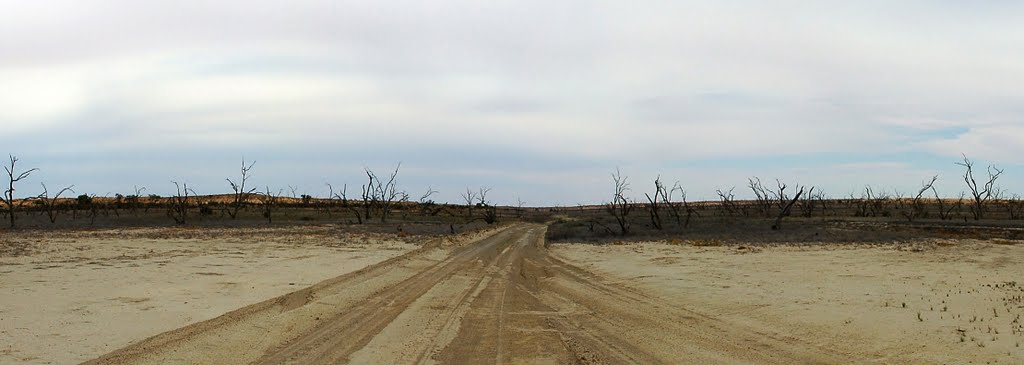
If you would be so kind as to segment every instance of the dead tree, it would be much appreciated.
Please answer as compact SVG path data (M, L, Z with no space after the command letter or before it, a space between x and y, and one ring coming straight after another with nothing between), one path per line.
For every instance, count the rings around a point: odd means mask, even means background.
M686 197L686 192L677 181L672 188L662 195L664 200L663 203L669 210L670 215L675 219L677 226L688 227L692 216L694 215L695 211L689 204ZM676 192L678 192L680 197L680 202L677 203L674 199ZM680 213L680 207L685 211L685 222L682 218L683 213Z
M425 216L436 216L444 209L445 205L440 205L433 201L430 197L439 192L431 188L429 186L427 190L418 200L418 205L421 211L421 214Z
M1015 194L1005 201L1005 208L1007 212L1009 219L1014 220L1021 219L1024 215L1024 202L1020 195Z
M808 218L812 217L815 210L816 210L820 207L824 216L825 202L825 194L820 190L812 194L809 190L808 194L804 194L803 198L799 200L797 206L803 217Z
M773 203L769 189L762 184L761 180L757 177L748 178L748 187L751 189L755 196L755 201L756 209L759 210L764 217L769 217L771 213Z
M822 216L826 216L828 213L828 199L825 193L819 189L817 193L813 195L817 200L821 208Z
M438 191L432 189L432 187L428 187L427 191L418 199L419 204L433 203L433 200L429 199L431 195L438 193Z
M172 182L176 187L176 191L175 195L170 197L167 215L174 220L177 225L184 225L187 221L187 213L189 208L189 204L190 193L192 196L196 195L192 189L188 188L187 183L180 183L172 181Z
M953 211L955 210L959 213L963 205L964 200L966 195L962 191L959 196L957 201L951 204L947 208L946 201L938 194L936 188L935 190L934 185L931 189L934 195L938 205L940 219L945 220L951 220L953 217Z
M612 201L606 205L606 209L614 218L620 229L620 233L623 237L630 232L630 223L627 218L633 208L633 204L630 199L624 195L629 189L628 177L621 176L620 170L616 168L616 172L612 176L614 184L614 192Z
M487 224L493 224L497 222L498 218L496 206L487 200L486 196L491 190L491 188L480 187L477 195L478 201L477 205L479 205L484 211L482 218Z
M369 182L361 187L361 199L364 217L367 221L371 218L371 211L376 204L378 197L376 194L376 189L374 189L376 177L368 167L364 169Z
M644 194L648 201L648 211L650 218L653 227L659 230L663 230L663 225L661 216L659 203L665 200L664 196L668 194L665 191L666 189L660 181L660 175L655 180L655 194L653 198L645 192Z
M524 214L524 209L523 207L525 203L521 198L522 197L517 197L517 203L516 210L517 218L523 218Z
M357 220L357 224L363 224L363 216L360 211L355 205L351 204L346 194L347 192L347 184L343 184L343 189L338 193L333 193L333 187L329 184L327 184L331 190L332 194L331 198L341 201L341 208L350 211Z
M922 187L918 192L911 200L909 209L903 212L903 214L908 221L912 223L915 219L923 217L927 218L926 204L923 198L924 194L930 190L934 190L934 184L937 180L938 176L933 176L929 181L922 183Z
M783 218L790 215L791 209L804 193L804 188L800 187L796 195L790 200L782 206L777 217L776 218L774 223L772 226L772 230L781 230L781 225ZM785 189L785 185L780 183L780 193ZM811 187L811 191L813 192L814 187Z
M326 199L319 199L319 198L315 200L315 206L318 212L326 213L329 218L330 218L332 214L331 209L332 200L334 195L333 188L329 183L325 183L329 188L329 192Z
M473 205L476 197L476 193L471 189L467 187L465 192L460 195L465 203L467 208L467 218L472 220L473 214Z
M141 203L140 201L142 192L147 188L144 187L140 188L137 186L133 186L134 190L134 194L129 195L125 197L125 202L129 210L134 214L136 213L138 208Z
M9 177L8 189L5 190L3 197L10 223L10 228L15 228L15 212L16 208L15 203L15 184L20 181L30 176L34 172L39 170L36 168L32 168L26 171L18 173L16 170L16 163L20 160L13 155L9 155L10 165L4 167ZM25 203L26 200L30 200L31 198L23 199L19 202L18 207Z
M870 187L872 186L866 186L858 202L858 210L854 215L864 217L889 217L893 213L888 209L888 205L891 199L891 195L883 190L884 191L877 192Z
M59 215L59 210L55 209L57 206L57 201L63 193L71 191L70 192L74 193L73 189L73 185L61 189L57 194L52 197L49 196L48 190L44 183L41 183L43 191L39 196L39 198L51 224L55 224L58 213Z
M735 186L726 191L720 189L716 189L716 193L719 197L720 201L719 207L720 215L724 217L725 216L731 216L735 213L737 202L736 204L734 192Z
M255 163L255 161L246 166L244 158L241 163L241 175L238 183L229 179L231 178L226 179L229 183L233 191L233 199L231 204L226 210L231 219L236 219L239 211L248 201L251 194L255 192L257 188L253 188L246 190L246 184L251 177L250 172Z
M995 184L997 180L1002 174L1003 170L999 169L993 165L989 165L987 169L988 177L984 184L980 186L973 175L973 170L974 162L970 160L963 154L963 161L955 164L966 168L963 177L971 195L972 200L970 207L974 219L979 220L984 218L986 205L996 190Z
M272 194L267 186L265 194L260 194L260 199L263 217L267 219L268 224L272 224L273 214L276 209L278 205L279 198L282 194L283 190L279 191L276 195Z
M396 179L402 163L398 163L394 171L392 172L387 181L378 178L370 169L366 169L367 174L370 178L371 201L377 205L380 215L381 223L385 223L395 205L409 200L409 196L406 192L398 190Z

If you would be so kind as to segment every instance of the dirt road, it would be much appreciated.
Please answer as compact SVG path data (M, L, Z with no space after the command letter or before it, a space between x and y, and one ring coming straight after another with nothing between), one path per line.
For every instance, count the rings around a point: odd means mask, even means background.
M800 340L717 320L631 288L628 283L597 276L550 256L544 244L544 226L518 224L458 247L427 246L405 255L271 300L236 310L214 319L171 331L106 355L87 364L303 364L346 363L418 364L425 363L461 364L672 363L847 363L844 355Z

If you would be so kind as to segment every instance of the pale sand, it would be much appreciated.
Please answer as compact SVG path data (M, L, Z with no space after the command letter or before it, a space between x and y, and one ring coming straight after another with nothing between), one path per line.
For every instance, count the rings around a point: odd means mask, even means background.
M234 309L294 291L411 251L417 246L381 236L340 236L327 232L282 239L271 229L261 236L232 237L230 232L213 237L189 238L160 237L152 232L142 235L120 232L109 234L60 234L45 238L0 236L5 242L30 243L35 252L26 256L0 258L0 364L69 364L88 360L154 335L215 317Z
M1002 363L1024 363L1024 327L1020 318L1024 308L1024 245L1013 245L1016 241L939 241L911 246L867 247L838 246L745 248L729 247L696 247L688 244L638 243L619 245L553 244L555 256L586 269L603 274L685 308L768 335L788 337L838 351L854 363Z

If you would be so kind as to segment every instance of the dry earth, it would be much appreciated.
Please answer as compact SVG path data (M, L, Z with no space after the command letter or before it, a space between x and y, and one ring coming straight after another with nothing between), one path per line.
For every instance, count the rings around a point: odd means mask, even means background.
M800 247L695 247L692 242L660 243L640 243L601 246L573 244L555 245L554 254L570 263L672 303L735 326L820 347L828 347L852 363L917 364L1024 364L1024 323L1020 320L1024 309L1024 246L1015 241L938 240L909 244L894 244L873 246L819 245Z
M686 242L609 245L562 244L546 247L542 225L519 224L426 244L407 253L220 316L156 335L92 360L88 364L312 364L353 363L422 364L530 364L601 363L668 364L689 363L770 364L825 363L1021 363L1024 353L1018 346L1022 327L1019 320L1024 293L1016 281L1024 271L1018 263L1024 254L1014 241L934 241L873 247L830 245L798 247L697 247ZM105 325L123 323L105 333L68 333L61 341L103 336L135 327L109 299L97 307L113 307L111 317L92 320ZM218 258L191 265L191 273L215 272ZM57 292L35 298L38 303L60 297ZM176 292L153 293L147 303ZM262 270L277 276L276 266ZM176 290L191 290L192 283ZM38 329L27 334L48 333Z
M354 271L413 250L416 246L382 236L359 235L351 236L339 235L314 226L299 233L265 229L223 230L136 229L132 230L59 233L31 232L0 236L0 245L6 248L0 257L0 364L70 364L85 361L154 335L218 316L228 311L307 287L323 280Z
M233 311L215 319L168 332L101 357L91 364L192 364L457 363L461 364L670 363L844 363L844 355L816 343L716 319L607 277L597 276L551 256L544 244L544 226L515 225L473 241L425 248L275 299Z

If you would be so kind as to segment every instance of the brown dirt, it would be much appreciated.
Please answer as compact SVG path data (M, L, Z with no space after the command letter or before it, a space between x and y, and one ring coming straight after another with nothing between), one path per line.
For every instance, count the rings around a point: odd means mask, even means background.
M496 364L710 363L846 363L846 355L824 345L744 324L715 318L631 286L609 275L597 275L554 257L545 246L543 225L515 225L461 244L427 246L413 252L268 301L245 307L211 320L167 332L93 360L86 364L224 364L417 363Z
M840 353L851 363L922 364L1024 364L1024 321L1024 288L1020 282L1024 274L1024 242L1005 240L946 239L923 242L859 245L841 244L701 247L687 241L637 242L618 245L553 244L552 255L609 280L617 280L678 306L688 308L725 323L740 324L755 331L807 341Z
M0 233L0 364L70 364L88 360L154 335L222 315L226 312L284 294L404 254L418 247L395 235L361 234L343 234L313 227L208 230L196 235L192 230L166 228L87 231L25 231Z

